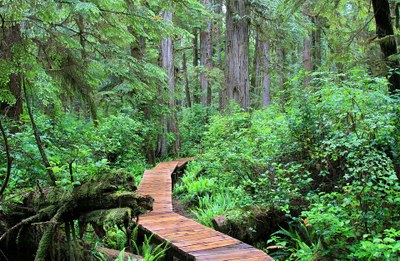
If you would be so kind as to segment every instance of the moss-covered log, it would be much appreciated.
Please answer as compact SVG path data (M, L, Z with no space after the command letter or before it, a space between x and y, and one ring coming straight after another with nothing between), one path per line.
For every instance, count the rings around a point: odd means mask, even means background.
M34 259L39 261L49 259L83 260L81 239L89 223L92 225L98 236L104 236L103 225L107 223L127 228L133 225L132 220L139 215L152 209L153 198L136 194L136 187L134 179L130 173L123 171L114 171L103 175L97 179L93 179L73 188L57 187L49 189L39 189L28 194L23 201L22 205L11 208L5 213L0 213L1 224L0 229L0 248L6 255L21 247L18 243L29 239L32 244L37 246L30 248L35 249ZM74 224L79 224L80 232L79 240L76 234ZM59 242L61 238L61 243L55 244L55 237ZM54 251L55 247L59 251Z

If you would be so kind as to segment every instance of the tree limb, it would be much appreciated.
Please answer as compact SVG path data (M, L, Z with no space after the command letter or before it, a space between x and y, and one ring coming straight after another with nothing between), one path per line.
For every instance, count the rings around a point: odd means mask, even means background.
M1 201L4 192L8 184L10 176L11 176L12 160L10 154L10 148L8 142L7 136L3 127L2 122L3 119L1 119L0 122L0 127L1 133L3 137L6 150L7 164L7 171L5 179L0 190L0 199Z

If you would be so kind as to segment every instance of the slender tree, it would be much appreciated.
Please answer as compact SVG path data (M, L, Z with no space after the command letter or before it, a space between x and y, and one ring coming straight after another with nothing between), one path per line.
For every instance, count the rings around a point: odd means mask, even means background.
M4 129L2 122L3 122L3 118L0 118L0 128L1 134L3 138L4 142L5 150L7 161L7 167L6 176L4 177L0 191L0 201L2 201L3 195L4 192L7 186L11 175L12 161L10 150L10 147L8 141L7 135Z
M52 169L42 142L40 134L33 114L32 109L28 95L26 85L26 80L24 79L23 78L22 83L25 99L26 104L29 116L36 141L37 146L39 151L42 158L43 163L46 169L46 171L51 181L51 184L55 186L56 184L56 177Z
M193 66L196 70L198 68L199 62L199 38L198 29L196 28L194 28L193 33L194 36L193 41ZM200 103L200 98L201 88L199 92L196 88L193 93L193 97L194 103Z
M187 68L187 64L186 53L184 49L182 56L182 68L184 76L185 94L186 101L186 105L189 109L192 106L190 93L189 82L188 72Z
M311 60L312 62L311 55L311 41L309 37L307 35L303 41L303 48L304 46L303 53L303 68L305 72L311 72L312 70L312 65ZM307 86L309 85L310 81L310 77L308 76L306 76L304 85Z

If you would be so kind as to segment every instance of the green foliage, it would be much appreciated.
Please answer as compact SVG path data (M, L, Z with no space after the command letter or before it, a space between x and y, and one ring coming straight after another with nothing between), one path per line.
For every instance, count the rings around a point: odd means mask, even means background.
M212 220L215 217L221 216L221 215L229 213L237 207L237 203L235 198L231 197L231 195L227 193L217 193L219 192L211 194L213 195L208 194L199 199L198 205L199 204L198 208L192 210L196 217L199 222L209 227L213 227Z
M143 137L147 135L145 127L142 122L133 119L125 115L121 114L118 116L111 116L104 119L104 121L100 122L100 126L96 130L96 140L93 145L96 155L101 158L105 158L115 166L120 167L131 165L135 163L143 163L144 159L141 153Z
M213 115L202 140L203 153L199 156L195 171L187 173L178 189L179 196L194 208L194 212L200 221L210 226L210 220L221 213L228 214L234 209L236 213L230 218L237 218L239 206L242 214L240 219L251 217L246 206L259 206L265 209L276 209L283 212L291 220L302 218L302 222L292 221L290 230L281 229L274 237L274 242L285 243L285 247L274 254L296 260L370 258L392 258L398 246L393 239L399 226L400 214L398 171L399 151L398 101L396 97L388 97L384 80L370 77L360 70L338 75L323 73L315 74L310 87L292 92L284 112L279 106L273 105L266 110L249 113L234 109L227 115ZM302 83L304 74L288 83L288 88L294 88ZM219 200L228 192L230 201ZM198 200L189 199L193 194Z
M199 204L198 200L200 198L213 193L217 187L217 181L214 177L210 179L208 178L197 177L202 170L200 165L195 162L193 163L189 163L189 166L185 172L185 175L181 178L180 183L177 184L174 189L174 194L180 197L182 203L188 206L197 205Z
M314 231L310 230L310 228L305 224L301 223L295 228L299 231L294 230L292 227L288 230L282 228L278 231L274 233L268 241L268 243L273 243L279 246L283 251L274 252L273 255L278 260L321 260L321 242Z
M358 244L360 244L356 249L356 251L352 254L355 258L369 260L374 260L378 259L385 260L393 260L398 257L400 250L400 243L398 239L400 235L400 231L393 228L384 230L383 234L378 234L372 237L366 234L364 239Z
M201 149L201 142L205 134L206 128L208 122L210 117L213 113L212 109L204 107L198 104L194 104L191 108L183 108L179 115L181 119L179 128L180 134L182 141L180 153L183 155L193 156L199 153Z
M124 232L116 226L111 226L113 227L108 226L106 232L107 230L107 235L103 241L103 243L105 246L110 248L113 249L123 250L125 247L127 243L126 236Z

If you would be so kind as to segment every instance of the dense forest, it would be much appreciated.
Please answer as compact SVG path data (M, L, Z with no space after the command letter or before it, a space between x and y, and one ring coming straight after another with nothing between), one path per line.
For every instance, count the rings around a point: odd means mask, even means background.
M196 156L174 188L174 199L186 216L259 248L277 260L398 260L400 256L400 125L399 117L400 57L398 52L400 23L400 1L396 0L199 0L2 0L0 4L0 171L0 260L106 260L100 248L113 249L124 252L132 249L147 260L161 259L167 247L150 245L148 237L142 247L135 243L133 219L151 208L152 198L134 193L144 171L161 161Z

